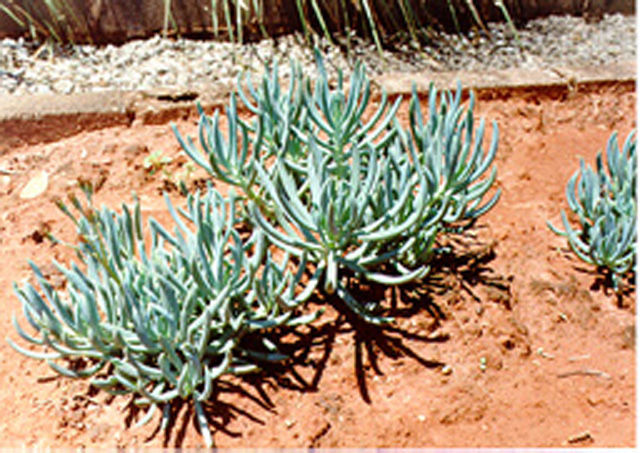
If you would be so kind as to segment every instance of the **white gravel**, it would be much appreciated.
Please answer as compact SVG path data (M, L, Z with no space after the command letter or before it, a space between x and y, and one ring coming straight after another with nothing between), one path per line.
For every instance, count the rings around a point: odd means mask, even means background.
M314 71L313 52L303 45L301 36L290 35L281 38L238 46L223 42L163 39L159 37L133 41L118 47L110 45L99 47L87 45L68 46L62 49L36 45L24 40L5 39L0 41L0 93L17 95L28 93L71 93L114 89L141 90L161 88L192 89L217 83L233 84L239 72L246 70L262 71L264 63L276 55L282 63L292 58L301 63L305 72ZM533 70L550 67L590 65L605 65L612 62L635 59L635 16L608 15L596 23L587 23L581 18L566 16L553 16L532 21L518 31L520 42L516 41L505 23L489 24L491 39L473 32L465 36L438 34L431 45L417 51L408 45L393 53L386 51L382 60L373 46L361 43L355 46L354 54L374 72L430 70L442 71L462 69L476 71L492 68L526 67ZM321 43L329 68L349 68L349 62L339 50ZM287 72L288 66L283 64L283 73Z

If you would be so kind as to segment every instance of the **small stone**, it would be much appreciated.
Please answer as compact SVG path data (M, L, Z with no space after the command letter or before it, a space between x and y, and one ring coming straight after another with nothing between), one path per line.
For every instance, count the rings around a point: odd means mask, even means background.
M442 368L441 373L444 375L448 375L452 374L453 370L451 366L447 364Z
M48 186L48 175L45 171L41 171L33 177L30 180L20 193L20 198L25 199L29 199L34 198L44 193Z
M417 416L418 420L421 422L427 421L426 420L426 416L422 414L421 414Z
M74 82L68 79L57 80L53 85L53 90L56 92L63 94L68 94L72 93L74 89Z

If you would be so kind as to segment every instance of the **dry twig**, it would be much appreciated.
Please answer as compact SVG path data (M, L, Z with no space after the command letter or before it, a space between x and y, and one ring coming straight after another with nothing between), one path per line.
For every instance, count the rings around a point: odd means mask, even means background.
M604 372L598 370L588 369L581 370L575 370L557 374L557 378L563 378L575 376L580 375L594 376L598 377L602 377L606 379L611 379L610 375Z

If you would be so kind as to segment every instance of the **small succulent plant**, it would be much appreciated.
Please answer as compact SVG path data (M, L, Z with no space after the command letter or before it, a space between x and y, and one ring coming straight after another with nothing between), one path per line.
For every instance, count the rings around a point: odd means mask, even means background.
M214 381L224 374L240 374L254 371L262 363L284 359L269 338L268 332L275 327L310 322L318 315L296 316L294 310L299 303L293 292L298 277L286 271L286 261L278 266L268 255L263 234L258 229L244 242L237 230L236 200L233 194L226 200L211 188L203 195L189 195L187 209L178 214L167 197L167 206L176 225L173 234L150 218L151 245L147 248L139 203L131 210L124 204L120 215L106 207L96 211L90 203L84 207L76 198L72 202L80 213L77 218L65 204L59 204L76 225L81 242L74 247L83 266L54 263L67 279L66 292L56 291L35 264L31 264L40 292L30 283L14 288L21 302L25 318L38 334L35 338L21 327L14 316L13 321L19 335L27 342L47 348L45 353L23 348L9 339L10 346L29 357L45 360L59 374L75 378L91 378L91 384L113 394L136 394L136 405L150 407L140 424L149 420L158 406L164 406L163 425L169 421L169 403L177 398L193 400L201 431L208 446L212 443L202 404L209 398ZM85 359L85 366L78 369L65 366L60 359ZM249 335L258 336L262 344L258 349L242 340Z
M335 293L356 313L369 321L378 323L388 320L375 315L376 304L356 302L343 282L345 274L388 285L401 284L422 278L428 271L438 235L453 227L467 226L493 206L499 198L499 190L484 204L483 199L495 181L495 168L483 179L495 156L498 143L498 130L496 124L488 151L483 150L484 120L474 132L473 93L468 108L461 106L462 89L458 87L457 94L440 93L430 86L428 116L423 116L415 88L410 103L410 130L404 130L395 118L402 99L390 103L384 91L376 109L367 117L371 96L370 82L360 64L354 69L347 87L341 72L333 89L319 55L317 61L319 76L312 84L293 63L288 89L281 90L277 63L267 72L258 86L238 80L238 96L254 117L245 120L239 117L235 94L226 109L228 128L226 140L221 129L218 111L211 118L200 110L199 137L202 153L190 139L185 140L176 129L178 139L187 154L214 177L239 188L247 199L247 217L254 227L262 230L272 244L312 265L313 273L307 289L312 292L318 285L327 293Z
M570 210L576 215L579 225L576 229L572 226L564 211L560 212L564 230L558 229L548 222L548 226L557 234L566 237L570 247L581 260L594 265L610 273L612 285L616 291L620 290L620 278L634 267L636 255L637 225L637 206L636 191L637 169L637 141L634 130L629 135L620 151L616 133L612 134L607 144L605 161L601 152L597 154L595 171L581 159L580 168L569 181L566 188L566 195Z

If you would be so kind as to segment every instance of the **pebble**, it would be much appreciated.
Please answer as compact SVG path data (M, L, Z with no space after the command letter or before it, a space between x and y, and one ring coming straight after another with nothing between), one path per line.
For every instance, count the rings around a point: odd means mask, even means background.
M48 175L45 171L41 171L31 178L24 188L22 190L19 195L21 199L29 199L34 198L40 195L46 191L48 184Z
M54 47L53 53L47 48L37 53L40 45L21 38L0 40L0 93L18 95L30 93L74 93L107 90L147 90L159 88L192 89L214 82L224 84L234 83L238 74L245 70L262 72L265 64L275 57L282 63L293 59L300 63L305 75L316 71L312 49L303 44L302 36L295 34L242 45L225 42L167 39L156 36L149 39L132 41L120 46L67 45ZM431 43L418 52L410 45L403 45L393 52L385 50L381 59L373 44L355 38L353 53L366 64L370 72L376 74L391 71L410 72L422 70L445 71L457 70L480 71L488 69L525 68L533 70L557 66L602 65L618 61L635 59L635 17L612 14L595 23L587 23L582 17L552 16L531 21L518 30L519 43L505 23L489 23L490 38L473 31L465 35L436 32ZM323 51L327 70L334 75L337 69L349 70L354 62L336 47L328 45L324 38L316 38L317 43ZM290 73L289 64L281 64L281 75L285 77Z

